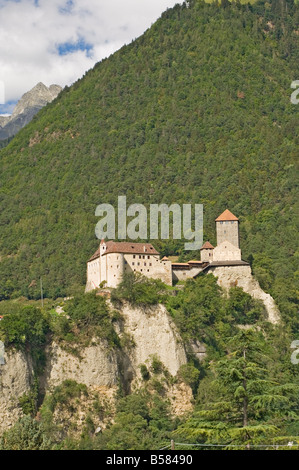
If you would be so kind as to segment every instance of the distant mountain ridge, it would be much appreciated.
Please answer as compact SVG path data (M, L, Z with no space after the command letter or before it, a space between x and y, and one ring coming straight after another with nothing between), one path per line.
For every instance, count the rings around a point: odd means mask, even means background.
M22 128L31 121L34 115L43 107L48 103L54 100L58 95L62 89L59 85L53 84L48 87L40 82L37 85L23 95L15 107L11 116L0 116L0 140L8 139L16 134Z

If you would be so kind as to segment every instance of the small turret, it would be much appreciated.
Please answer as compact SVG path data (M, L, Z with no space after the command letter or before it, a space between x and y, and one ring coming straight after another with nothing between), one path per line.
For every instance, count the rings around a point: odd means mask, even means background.
M204 262L212 262L213 260L213 252L214 248L212 244L208 241L204 243L200 250L201 254L201 261Z
M106 249L107 247L104 239L102 239L100 245L100 255L102 256L106 251Z

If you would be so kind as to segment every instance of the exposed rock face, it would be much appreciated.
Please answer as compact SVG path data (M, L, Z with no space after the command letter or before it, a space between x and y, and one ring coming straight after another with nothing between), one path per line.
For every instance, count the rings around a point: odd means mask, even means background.
M33 89L23 95L15 107L11 116L0 117L0 140L3 140L13 136L22 128L31 121L34 115L44 106L55 99L62 89L59 85L51 85L49 88L42 83L38 83Z
M81 351L81 359L65 351L57 344L53 343L48 350L48 364L47 364L45 381L44 385L45 389L52 389L56 386L61 384L65 380L69 379L84 384L89 387L107 386L112 387L117 385L118 373L118 367L116 353L108 349L104 342L97 342L97 344L87 347Z
M121 313L125 320L124 330L134 340L134 345L128 353L131 368L134 377L140 377L140 373L139 366L144 363L147 364L151 363L153 355L158 357L171 375L175 376L179 370L180 366L187 363L186 353L181 339L177 330L165 307L161 305L150 308L133 307L127 303L122 306Z
M228 289L234 286L240 287L254 298L262 301L268 314L268 321L274 324L278 323L280 320L280 315L277 307L271 295L264 292L261 288L257 280L252 275L250 266L243 265L245 266L237 266L213 267L209 269L218 279L218 284L225 289Z
M29 359L22 353L18 351L11 352L4 354L5 364L0 366L0 435L6 429L13 425L22 415L22 411L19 405L19 398L30 391L30 387L32 383L33 373L32 365Z
M121 337L129 339L129 345L119 350L109 348L106 342L95 338L91 345L80 350L80 358L66 351L58 344L54 342L47 347L47 363L44 374L40 379L40 387L44 393L49 392L68 379L87 386L90 397L97 393L101 400L107 400L113 405L113 395L121 382L128 392L143 384L139 367L142 363L150 366L154 355L160 360L171 375L175 376L182 364L186 364L187 360L185 350L178 332L165 307L160 305L149 308L132 307L129 303L123 303L120 312L125 320L115 328ZM24 355L16 351L5 355L5 365L0 365L0 435L6 429L12 426L23 414L17 399L30 391L33 375L33 369L30 363ZM191 409L192 392L188 385L177 383L169 391L172 408L175 413L181 414ZM84 423L83 410L82 405L78 412L81 417L79 421Z

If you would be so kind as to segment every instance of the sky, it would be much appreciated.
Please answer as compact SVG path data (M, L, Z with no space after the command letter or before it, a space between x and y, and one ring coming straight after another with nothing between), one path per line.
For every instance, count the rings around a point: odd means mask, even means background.
M0 114L11 113L16 102L25 93L35 86L38 82L42 82L46 85L57 84L63 87L73 83L98 62L138 37L155 22L165 10L182 1L178 0L0 0Z

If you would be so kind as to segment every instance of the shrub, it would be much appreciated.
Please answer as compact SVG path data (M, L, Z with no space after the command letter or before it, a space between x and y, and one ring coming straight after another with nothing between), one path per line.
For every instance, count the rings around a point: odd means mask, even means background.
M115 302L123 300L127 300L134 305L154 305L162 302L165 296L166 287L161 280L150 279L145 277L138 273L125 273L123 277L122 281L118 287L112 291L111 300Z
M148 381L150 378L150 374L145 364L141 364L140 367L141 377L142 375L143 380Z
M188 364L183 364L180 368L178 372L178 376L183 382L191 387L193 393L194 395L196 391L199 383L200 371L190 363L186 363Z
M51 443L47 440L43 431L43 426L31 417L29 416L25 416L12 427L12 428L5 432L0 440L0 450L45 450L51 448Z

